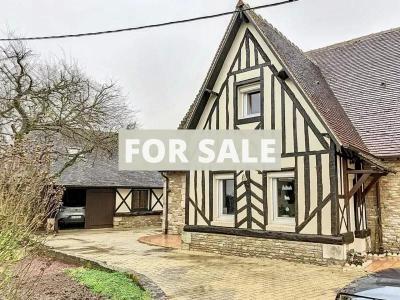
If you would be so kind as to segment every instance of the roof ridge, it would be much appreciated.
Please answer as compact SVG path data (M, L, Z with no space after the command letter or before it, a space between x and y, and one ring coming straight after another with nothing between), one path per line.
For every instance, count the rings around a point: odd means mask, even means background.
M277 28L271 23L267 20L261 15L253 10L250 11L255 15L255 16L259 18L264 22L268 24L280 37L284 39L288 42L294 47L304 54L306 53L297 45L293 42L284 34ZM244 5L247 6L250 8L252 8L247 4Z
M365 41L371 39L380 35L382 35L396 31L400 31L400 26L376 32L354 38L329 45L322 47L310 50L305 52L306 55L312 54L338 48L352 45L356 43Z

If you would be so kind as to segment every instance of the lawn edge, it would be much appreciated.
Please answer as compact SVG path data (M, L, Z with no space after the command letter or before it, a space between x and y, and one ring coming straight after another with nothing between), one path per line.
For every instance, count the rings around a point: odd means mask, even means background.
M152 280L148 277L142 274L130 269L126 269L118 267L99 261L85 258L80 256L68 254L64 252L47 247L43 254L49 257L63 261L63 262L75 264L83 266L88 266L91 268L98 269L106 271L113 271L117 272L126 273L130 277L143 289L148 292L152 299L161 300L167 300L168 298L164 291Z

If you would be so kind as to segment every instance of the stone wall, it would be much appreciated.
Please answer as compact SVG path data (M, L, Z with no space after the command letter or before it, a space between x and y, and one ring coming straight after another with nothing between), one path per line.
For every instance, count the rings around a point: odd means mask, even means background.
M400 161L395 161L387 162L389 166L398 172L395 174L389 174L386 176L381 177L380 181L381 199L382 221L383 241L383 246L385 250L396 252L400 252Z
M369 251L373 251L371 252L378 253L379 251L379 235L378 228L379 230L378 223L378 214L376 194L376 189L374 186L368 193L366 196L366 204L367 224L367 228L370 229L371 233L370 238L370 246L368 250Z
M158 214L135 215L118 215L114 217L114 221L113 222L114 228L123 229L130 229L148 227L161 227L161 223L162 219L161 213L156 213Z
M186 172L168 172L167 176L169 179L168 204L168 213L166 214L164 210L164 218L167 216L168 226L167 230L169 234L181 234L182 232L185 221L185 200ZM163 221L163 230L165 230L165 218ZM164 209L167 207L164 202ZM166 197L163 198L166 199Z
M391 168L397 171L396 175L391 173L380 178L380 193L382 225L382 229L383 251L398 252L400 251L400 161L386 161L387 165ZM376 203L376 198L375 187L368 194L366 198L367 210L367 219L368 227L371 231L371 249L374 253L379 251L378 238L378 211Z
M182 235L182 249L189 250L209 252L225 255L232 255L246 257L261 257L306 263L321 265L336 264L343 264L347 249L347 245L331 245L316 243L257 238L231 235L207 233L191 232L184 232Z

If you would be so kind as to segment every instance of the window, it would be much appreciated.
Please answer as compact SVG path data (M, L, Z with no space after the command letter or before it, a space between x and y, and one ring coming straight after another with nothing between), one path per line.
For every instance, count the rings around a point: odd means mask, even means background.
M260 86L259 82L254 84L246 85L238 87L238 119L246 119L261 116L261 99Z
M213 225L228 226L232 226L234 221L234 181L233 174L219 174L214 176L214 185L213 189L214 207L213 206L214 214L214 218Z
M259 92L254 92L248 93L244 95L245 99L244 104L244 117L260 116L261 110L261 101L260 92L258 91Z
M234 180L232 179L223 179L225 180L220 180L221 188L221 192L222 208L221 213L222 211L222 215L233 215L234 213Z
M269 206L273 208L271 212L269 212L269 221L272 225L275 224L286 226L294 227L295 223L296 210L295 207L295 187L294 172L273 172L268 175L269 201ZM289 228L276 228L279 229L285 230Z
M275 212L275 218L295 218L295 207L294 184L294 178L275 178L273 187L275 191L274 194L274 200L276 204L274 214Z
M132 193L132 197L131 209L134 210L148 210L149 208L149 194L147 190L134 190Z

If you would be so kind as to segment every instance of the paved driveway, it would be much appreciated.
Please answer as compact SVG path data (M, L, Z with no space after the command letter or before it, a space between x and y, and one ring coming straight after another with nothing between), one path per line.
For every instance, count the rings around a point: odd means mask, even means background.
M163 289L170 299L325 299L334 299L335 291L363 273L357 270L344 271L337 267L322 267L268 259L231 257L169 249L141 244L137 240L140 236L161 233L154 229L129 231L108 230L83 230L65 231L48 241L49 245L68 254L74 254L90 259L103 262L117 267L131 269L150 278Z

